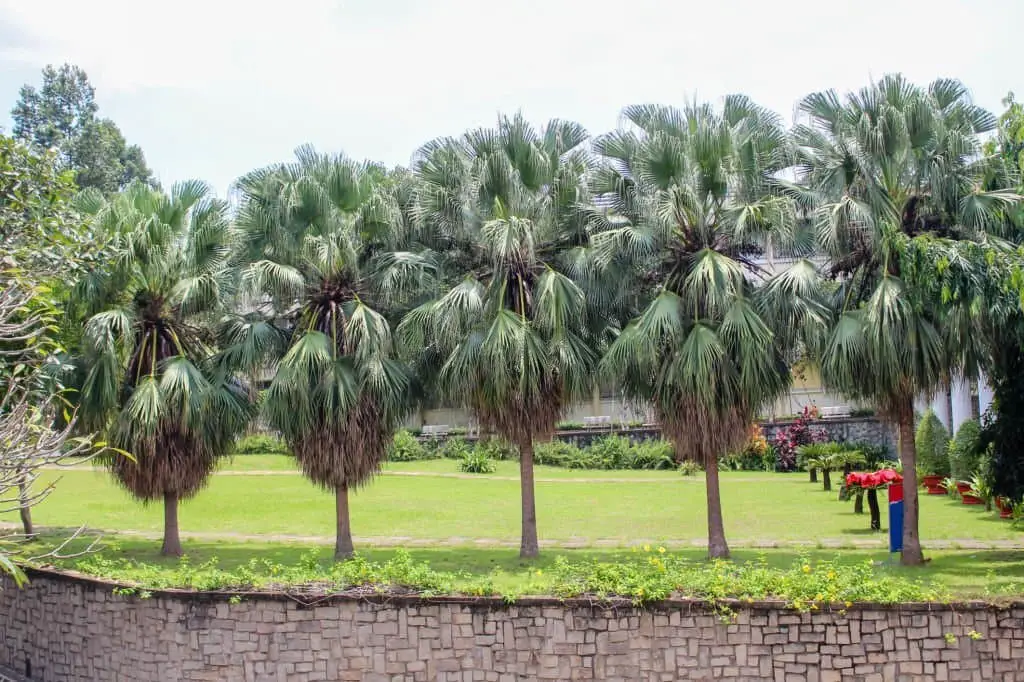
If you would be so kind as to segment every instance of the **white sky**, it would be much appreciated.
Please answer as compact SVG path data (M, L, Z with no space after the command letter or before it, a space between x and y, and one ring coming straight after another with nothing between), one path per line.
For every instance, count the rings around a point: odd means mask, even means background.
M692 97L714 100L739 91L789 117L798 98L820 88L854 89L887 72L900 71L919 83L946 75L964 80L979 103L997 112L1007 90L1024 94L1024 61L1020 45L1024 15L1023 0L711 0L632 0L626 3L603 0L202 0L0 0L0 126L6 128L21 83L38 84L43 64L70 61L84 68L96 87L100 113L117 121L130 143L139 143L164 186L191 176L206 179L223 195L236 177L256 166L287 159L300 143L394 164L406 164L414 150L428 139L495 122L497 114L520 111L538 124L554 116L577 120L595 134L613 128L623 105L644 102L681 103Z

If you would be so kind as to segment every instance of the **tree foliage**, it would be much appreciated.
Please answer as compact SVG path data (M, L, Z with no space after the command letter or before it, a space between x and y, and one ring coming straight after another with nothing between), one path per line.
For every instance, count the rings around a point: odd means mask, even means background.
M532 449L534 440L548 440L568 404L590 393L598 357L594 343L603 320L594 317L582 284L589 273L585 175L591 160L586 151L587 132L576 123L554 120L538 131L519 117L501 118L496 127L472 130L459 139L440 139L428 144L418 152L415 173L420 183L416 212L424 228L432 233L432 243L448 252L438 257L441 269L451 284L444 294L413 309L399 327L406 349L426 349L437 368L438 388L447 398L474 410L484 431L497 433L520 447L523 494L523 532L521 556L535 556L538 550L533 504ZM591 289L596 300L606 293Z
M77 184L82 188L95 188L105 193L115 192L136 181L154 184L151 172L146 164L142 150L136 145L128 145L117 125L111 119L99 118L94 89L84 71L76 65L64 64L59 67L49 65L42 70L42 85L38 88L27 84L20 89L19 98L11 113L14 124L13 132L16 137L43 150L55 149L63 166L74 171Z
M413 405L412 378L408 368L397 360L390 322L432 269L430 260L400 248L404 239L400 206L381 169L340 156L323 155L307 147L298 149L296 162L256 170L239 181L243 201L237 219L243 235L244 269L242 284L249 297L250 312L226 322L227 355L241 366L255 367L268 362L276 369L262 407L269 424L282 433L304 474L315 483L336 493L338 508L337 556L347 556L353 552L347 512L348 489L363 485L379 470L393 433Z
M212 198L206 185L196 181L177 184L168 195L137 182L111 200L106 200L94 189L78 201L97 231L109 238L114 259L109 268L88 272L76 285L75 296L86 320L80 364L84 374L79 396L79 412L86 428L106 431L110 444L132 454L134 458L110 457L105 462L119 483L141 501L163 500L165 505L164 553L181 554L176 518L177 502L195 495L206 483L219 457L226 455L251 416L247 393L231 372L231 365L217 351L216 320L232 297L234 282L230 266L235 232L228 225L225 202Z

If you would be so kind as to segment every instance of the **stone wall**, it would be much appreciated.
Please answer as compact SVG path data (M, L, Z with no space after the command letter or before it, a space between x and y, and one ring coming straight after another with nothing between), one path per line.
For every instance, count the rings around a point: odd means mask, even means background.
M727 619L695 602L668 602L640 610L625 604L615 609L579 601L532 600L510 607L498 600L333 598L312 606L281 595L245 595L239 604L229 604L226 595L159 592L146 599L113 595L111 584L34 571L31 586L19 591L8 583L0 594L0 664L35 681L92 680L236 680L503 681L524 680L773 680L779 682L885 682L896 680L1024 681L1024 603L995 609L979 605L908 605L898 608L856 606L845 612L794 613L774 604L737 604L735 618Z
M824 431L827 435L828 440L840 442L865 442L888 447L894 459L896 455L896 439L894 427L873 416L871 417L848 417L816 420L810 423L811 428ZM592 428L576 430L560 430L554 435L557 439L583 447L589 446L594 441L613 433L628 437L635 442L661 438L661 429L656 426L644 426L619 429L616 425L602 428ZM792 420L758 422L769 442L774 440L775 434L791 425ZM432 437L424 436L420 440L429 441ZM475 437L458 436L473 441Z
M894 459L896 455L896 434L893 426L874 417L851 417L847 418L821 419L810 422L810 427L814 429L823 430L827 435L828 440L839 442L864 442L888 447ZM792 424L793 421L761 422L762 430L769 442L773 441L776 433Z

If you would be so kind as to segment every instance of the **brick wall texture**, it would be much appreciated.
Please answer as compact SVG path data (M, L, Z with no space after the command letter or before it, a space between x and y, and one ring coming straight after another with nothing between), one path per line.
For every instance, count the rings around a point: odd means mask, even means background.
M744 605L728 620L697 603L669 602L645 609L540 601L505 607L498 599L479 602L333 599L311 607L280 596L246 596L239 604L228 604L226 596L156 593L150 599L114 595L112 585L35 572L31 585L21 591L6 583L0 597L0 665L36 681L93 680L208 680L212 681L347 680L393 681L648 680L773 680L779 682L886 682L894 680L1024 681L1024 604L1009 607L910 605L898 608L855 607L846 612L797 613L766 604Z

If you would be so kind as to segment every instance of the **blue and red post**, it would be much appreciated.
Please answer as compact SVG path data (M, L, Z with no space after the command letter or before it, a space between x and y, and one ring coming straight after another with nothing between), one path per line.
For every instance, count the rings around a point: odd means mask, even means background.
M888 487L889 517L889 553L902 552L903 521L903 482L893 482Z

